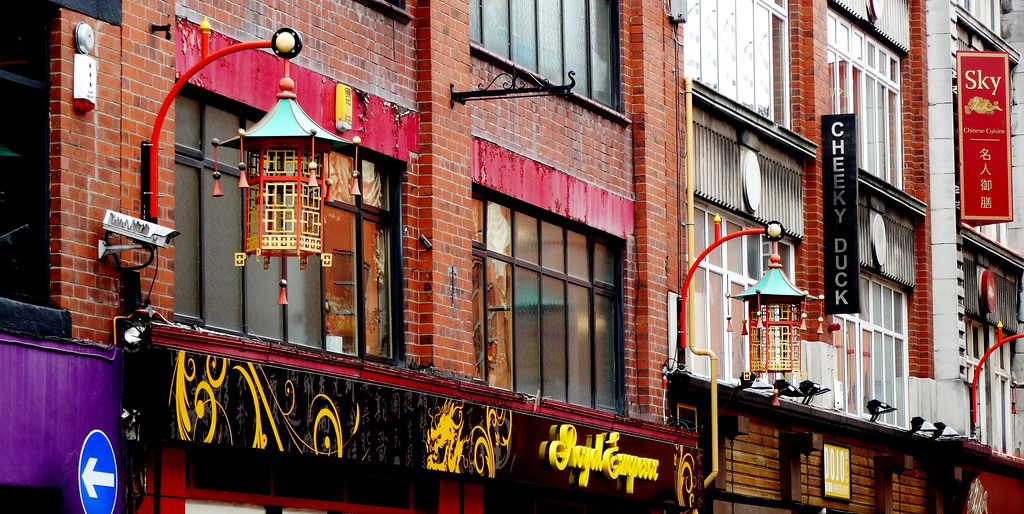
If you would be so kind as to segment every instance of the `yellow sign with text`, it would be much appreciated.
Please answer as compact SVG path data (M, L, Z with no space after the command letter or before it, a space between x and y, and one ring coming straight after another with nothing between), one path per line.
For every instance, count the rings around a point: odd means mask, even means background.
M823 467L824 497L851 500L850 449L825 443L823 447Z
M565 424L550 426L550 441L543 442L540 446L540 458L543 465L555 470L571 469L570 481L573 485L584 487L588 486L591 471L603 474L606 478L622 480L622 488L628 494L632 494L635 480L657 480L659 460L619 452L618 443L620 436L618 432L601 433L594 436L587 436L585 445L577 445L578 436L576 428L572 425Z

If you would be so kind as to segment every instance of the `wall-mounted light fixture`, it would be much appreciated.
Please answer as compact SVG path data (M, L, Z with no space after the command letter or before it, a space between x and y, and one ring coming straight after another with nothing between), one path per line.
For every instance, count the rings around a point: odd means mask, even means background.
M877 422L877 420L880 416L889 413L894 412L898 409L890 405L877 399L873 399L868 402L866 406L871 416L870 419L871 422Z
M831 389L823 387L819 384L810 380L805 380L800 383L799 388L800 392L804 395L803 404L807 405L812 401L815 396L821 395L831 391Z

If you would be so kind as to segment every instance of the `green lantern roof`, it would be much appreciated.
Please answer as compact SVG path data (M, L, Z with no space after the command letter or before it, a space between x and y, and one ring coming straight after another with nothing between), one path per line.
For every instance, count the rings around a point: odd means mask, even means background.
M249 140L253 139L306 138L312 137L320 147L328 144L330 150L339 150L353 144L336 136L329 131L317 125L302 109L297 102L295 94L290 91L295 85L290 78L286 77L281 80L281 91L277 96L277 100L267 114L258 122L245 132L243 136L237 136L222 143L222 147L239 148L242 137Z
M749 289L732 297L742 300L748 300L760 296L763 300L780 299L795 299L805 297L804 292L798 290L782 270L781 259L778 254L773 254L770 259L769 269L761 279Z

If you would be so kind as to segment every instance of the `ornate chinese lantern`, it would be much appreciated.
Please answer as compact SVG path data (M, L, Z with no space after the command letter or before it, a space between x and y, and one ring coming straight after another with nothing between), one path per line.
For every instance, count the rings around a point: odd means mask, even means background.
M808 293L799 291L782 271L781 260L777 250L777 241L773 241L773 251L767 273L754 286L734 297L748 302L749 310L749 343L751 371L760 372L799 372L801 368L800 359L800 330L804 328L802 312Z
M237 136L220 145L240 149L243 161L239 163L240 178L238 187L245 189L243 211L245 234L245 252L236 254L236 265L243 266L247 255L263 256L265 270L269 266L271 257L297 257L303 270L309 255L322 253L322 208L330 181L324 182L322 172L326 153L352 145L314 123L297 103L293 81L288 75L288 61L285 59L285 73L279 84L277 100L265 117L248 130L239 129ZM286 280L282 276L279 303L286 304ZM331 266L331 254L321 254L323 267Z

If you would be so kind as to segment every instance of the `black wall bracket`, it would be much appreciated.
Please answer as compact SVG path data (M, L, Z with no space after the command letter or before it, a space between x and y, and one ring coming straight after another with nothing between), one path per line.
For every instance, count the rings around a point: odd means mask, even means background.
M576 85L574 70L568 72L570 83L561 85L552 85L546 80L539 81L531 75L526 75L529 82L521 76L516 68L510 73L502 73L494 77L488 85L480 84L478 90L474 91L455 92L454 84L450 85L451 105L453 109L456 102L463 104L470 100L480 100L494 98L519 98L539 96L567 96Z

